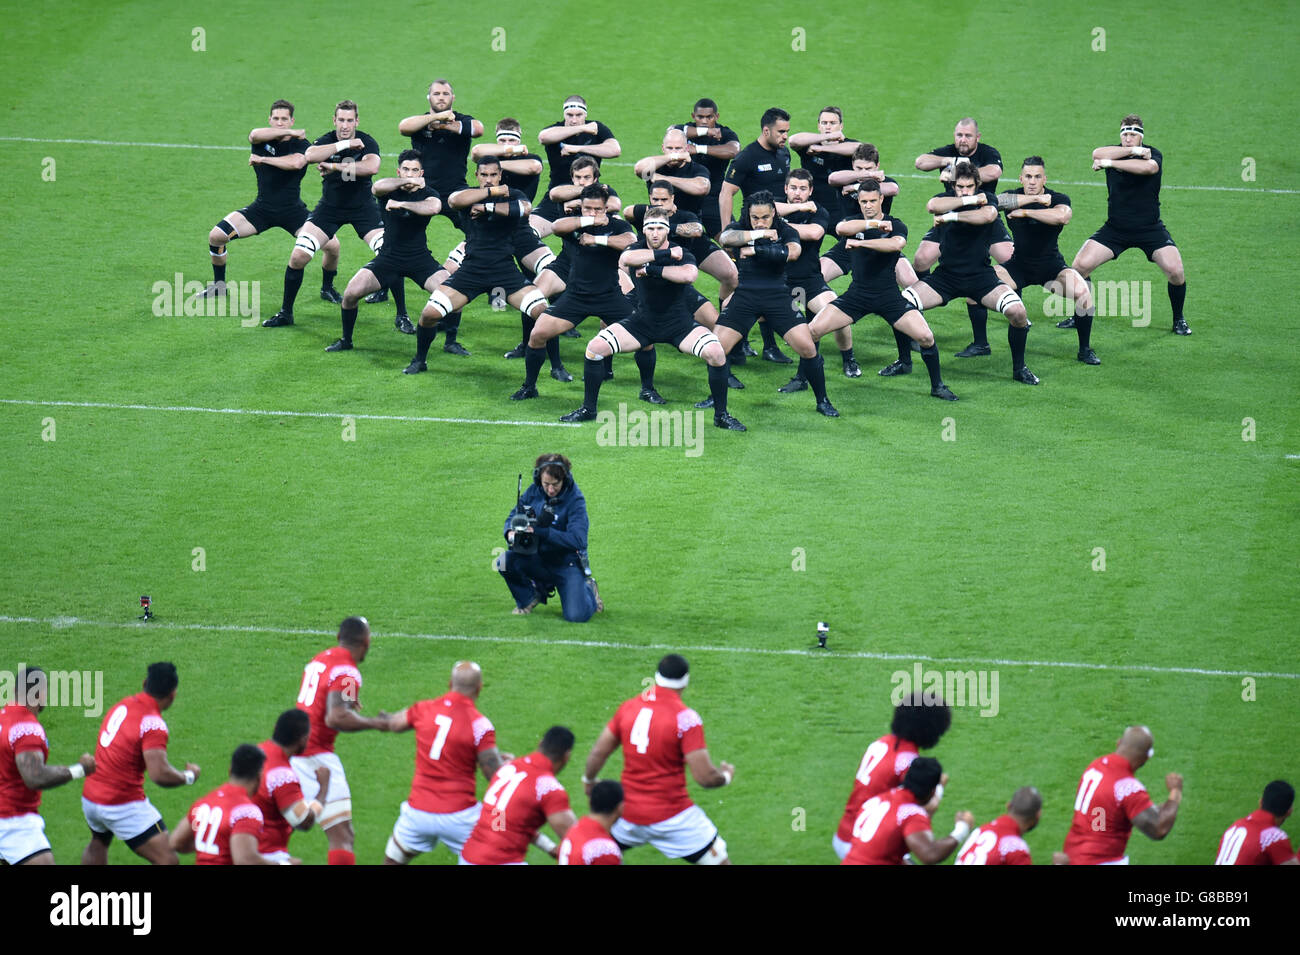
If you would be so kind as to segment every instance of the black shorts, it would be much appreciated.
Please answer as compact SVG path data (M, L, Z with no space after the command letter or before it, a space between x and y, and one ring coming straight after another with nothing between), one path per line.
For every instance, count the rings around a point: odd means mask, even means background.
M715 252L721 251L721 247L710 239L703 237L680 241L683 248L695 258L698 265L702 271L704 261Z
M841 237L822 257L829 259L837 265L843 274L849 274L851 270L851 253L846 244L846 240Z
M970 298L978 302L1000 285L1004 284L991 266L976 273L955 274L946 270L940 265L921 281L941 296L943 305L956 298Z
M1108 221L1090 239L1108 248L1116 258L1129 248L1137 247L1145 253L1149 261L1153 261L1154 252L1165 247L1178 248L1162 221L1157 221L1154 225L1137 229L1116 228Z
M344 225L352 225L358 237L364 241L366 235L374 230L384 228L377 204L373 201L367 201L356 207L340 207L321 201L313 209L308 220L325 234L327 238L333 238Z
M719 205L719 195L710 195L706 197L699 217L704 227L706 235L715 238L722 232L722 226Z
M851 318L855 323L866 314L878 314L892 326L905 314L916 309L896 287L882 290L864 290L851 284L849 289L832 304Z
M787 290L783 288L752 290L741 286L733 295L719 317L718 324L732 329L745 336L762 315L777 335L784 336L790 329L805 322L804 316L795 308L793 301Z
M834 294L819 272L814 275L801 279L791 280L787 275L787 288L792 298L797 302L804 303L802 307L824 293L830 292Z
M487 267L466 257L461 266L445 284L471 300L484 293L492 293L498 289L501 297L507 297L531 284L515 266L511 260L505 260L504 264L498 262L495 267Z
M618 323L643 346L655 343L669 343L679 348L683 340L696 329L704 327L694 321L684 308L679 308L667 316L655 316L641 310L634 312L632 316Z
M1058 253L1054 259L1046 259L1034 261L1022 261L1015 256L1003 265L1015 283L1017 288L1022 290L1030 286L1040 286L1055 281L1060 272L1068 267L1062 256Z
M567 285L571 269L572 261L568 248L564 246L554 260L547 265L544 270L548 270L553 272Z
M540 248L546 247L537 234L524 220L520 220L520 224L512 236L513 254L517 262L522 266L522 260Z
M554 222L556 219L564 217L565 214L562 205L554 201L547 197L533 207L531 215L536 215L550 222Z
M567 290L548 307L547 314L571 323L576 327L587 317L596 316L608 325L630 318L633 313L633 307L624 293L617 291L599 295L583 295Z
M685 288L682 301L683 301L688 312L693 316L702 306L711 304L710 300L701 293L692 285Z
M373 273L380 283L382 288L386 289L398 284L405 278L409 278L422 288L429 279L443 267L430 253L422 259L415 258L383 260L381 256L373 259L363 267Z
M256 200L251 204L238 211L259 234L266 232L273 228L280 228L294 236L307 220L309 213L305 204L300 201L296 207L280 211L269 209Z

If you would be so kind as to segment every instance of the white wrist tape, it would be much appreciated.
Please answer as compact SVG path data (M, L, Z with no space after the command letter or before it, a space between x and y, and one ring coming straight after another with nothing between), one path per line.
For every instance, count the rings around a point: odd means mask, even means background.
M937 804L940 800L941 802L944 792L944 788L942 783L937 783L931 800Z
M495 212L496 204L497 203L489 201L484 203L484 208L486 212L490 214Z
M351 140L335 143L334 152L336 155L351 149Z
M85 775L85 768L79 763L77 764L73 764L68 767L70 774L72 780L82 779Z
M1113 160L1108 158L1104 158L1099 161L1099 165L1103 168L1110 168L1113 164Z
M962 205L966 207L974 206L978 201L976 196L972 195L970 196L962 196Z
M941 221L948 222L954 222L958 221L959 215L955 210L941 215Z
M950 834L959 844L964 842L970 833L971 829L970 825L964 821L958 821Z
M534 844L540 849L548 854L556 848L556 843L546 835L539 833L534 840Z
M593 243L598 246L607 246L609 238L608 236L598 235L593 237Z
M733 777L732 773L724 769L720 771L724 779L724 786L728 786L732 783Z
M700 126L696 126L694 131L694 135L699 136L707 136L709 132L709 127Z
M579 227L589 227L595 224L595 218L591 216L579 216Z
M705 155L708 153L709 146L702 144L697 144L693 147L696 154Z
M188 769L183 772L185 785L193 785L195 781L196 777L194 772Z

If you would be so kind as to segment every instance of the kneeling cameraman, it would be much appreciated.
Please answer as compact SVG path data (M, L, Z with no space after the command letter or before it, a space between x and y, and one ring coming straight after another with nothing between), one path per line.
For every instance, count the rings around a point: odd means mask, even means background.
M584 496L572 479L570 460L559 454L544 454L537 459L533 474L533 483L522 495L507 519L504 530L510 549L498 558L496 568L503 576L516 602L515 614L529 614L540 603L545 603L552 589L558 589L564 619L571 622L587 622L603 605L587 562L588 518Z

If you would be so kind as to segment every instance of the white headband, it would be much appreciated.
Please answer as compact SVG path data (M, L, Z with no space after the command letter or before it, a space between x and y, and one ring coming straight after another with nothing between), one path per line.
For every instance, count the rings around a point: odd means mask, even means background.
M678 690L685 688L688 684L689 680L689 672L678 679L673 679L665 677L656 670L655 677L655 681L658 686Z
M1125 133L1135 133L1140 136L1144 136L1144 131L1142 126L1138 125L1125 125L1120 128L1121 135Z
M564 112L570 109L578 109L585 113L587 112L587 108L585 104L578 100L569 100L564 103L563 108Z
M661 213L647 213L643 219L643 228L653 224L658 224L666 228L670 228L670 222L668 218Z
M517 142L521 142L521 138L519 134L509 130L498 130L495 137L499 140L504 139L511 139Z

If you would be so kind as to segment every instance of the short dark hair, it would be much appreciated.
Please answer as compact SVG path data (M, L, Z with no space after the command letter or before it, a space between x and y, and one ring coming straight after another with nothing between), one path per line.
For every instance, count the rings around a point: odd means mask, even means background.
M760 128L769 128L779 121L790 121L790 116L785 110L775 107L766 110L762 115L760 122Z
M1284 816L1294 803L1295 792L1293 787L1284 780L1275 780L1265 787L1261 803L1261 809L1278 817Z
M334 112L336 113L341 110L349 110L359 114L359 110L357 105L354 101L348 100L342 100L336 106Z
M583 188L579 197L580 201L595 200L605 203L610 196L609 187L601 183L594 183Z
M900 739L915 743L920 750L934 747L951 725L951 708L941 699L934 703L925 703L922 692L918 691L904 698L896 707L891 723L891 732Z
M928 801L942 777L942 767L938 760L931 757L918 757L912 761L902 781L902 787L911 791L920 803Z
M245 743L239 745L232 754L230 766L230 777L234 779L256 779L265 763L266 757L264 752L258 747L252 744Z
M981 178L979 169L974 163L967 159L963 158L958 160L954 165L954 170L951 182L955 185L958 179L973 179L977 188L981 183Z
M1041 794L1035 787L1027 786L1017 789L1009 803L1009 811L1024 817L1033 817L1042 809L1042 799Z
M791 170L787 176L786 183L788 183L792 180L796 180L806 181L810 183L814 181L810 171L803 168L797 168Z
M649 193L659 189L666 190L670 196L675 196L676 189L670 181L662 179L656 179L651 181L649 188Z
M357 646L363 641L370 630L367 620L361 616L350 616L341 622L337 635L340 643L350 646Z
M833 113L842 123L843 119L843 112L841 108L836 106L827 106L818 111L818 117L820 120L820 115L824 113Z
M562 758L574 748L575 737L572 731L563 726L551 726L543 736L538 748L542 754L553 761Z
M398 155L398 162L399 166L405 162L413 160L418 161L423 169L423 164L421 154L416 149L405 149Z
M571 164L570 169L571 173L587 168L593 168L597 179L600 175L600 164L594 157L587 155L582 155L575 159Z
M879 164L879 155L877 147L869 143L861 143L855 150L850 160L861 160L874 162Z
M285 747L291 746L310 733L310 719L306 711L295 708L284 711L278 718L272 734L272 740L280 746Z
M700 109L710 109L716 112L720 111L715 101L709 98L700 98L693 106L692 111Z
M580 105L585 109L587 105L585 98L580 95L574 94L564 98L564 108L568 108L570 103L574 103Z
M164 699L177 689L179 682L177 669L172 662L156 662L148 666L144 689L152 697L159 700Z
M623 788L619 782L612 780L602 780L595 784L590 795L589 805L592 812L602 814L612 812L624 799L624 793Z
M1022 168L1033 165L1046 167L1042 157L1034 155L1035 156L1029 156L1024 159L1022 163Z
M511 117L505 117L498 121L495 129L496 133L507 132L511 132L520 135L522 132L521 125L518 120Z
M499 157L492 155L481 155L475 159L476 169L494 165L499 167L501 165Z
M1140 127L1144 127L1144 124L1140 116L1136 114L1129 114L1123 118L1120 125L1135 125Z
M554 478L559 478L567 484L570 479L572 467L570 460L562 454L556 453L546 453L538 456L534 466L539 476L548 475Z
M859 183L856 190L856 193L869 192L881 193L880 183L873 178L867 178Z
M686 676L689 671L689 665L685 658L677 654L668 654L659 661L657 672L662 676L669 679L678 680Z
M278 99L271 104L270 112L273 112L277 109L287 109L292 117L295 112L294 104L284 99Z

